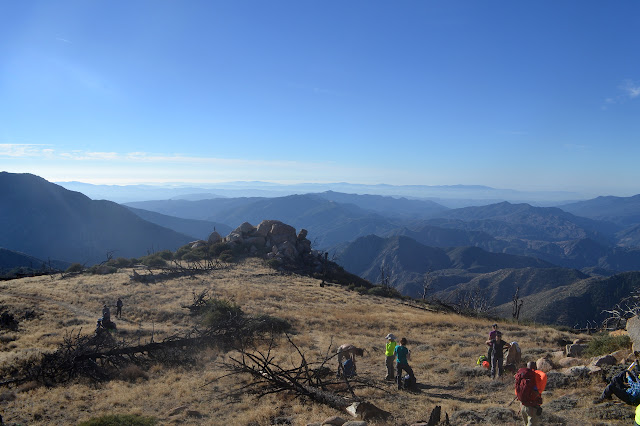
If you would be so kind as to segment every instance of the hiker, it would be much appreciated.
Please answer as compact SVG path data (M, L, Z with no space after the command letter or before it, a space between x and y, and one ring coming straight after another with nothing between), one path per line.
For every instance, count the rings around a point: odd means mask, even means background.
M593 401L595 405L602 402L606 399L611 399L612 394L616 395L622 401L629 405L636 405L640 404L640 382L636 375L632 370L635 365L635 361L625 370L613 376L609 384L605 388L600 397Z
M498 324L496 323L495 322L492 326L492 330L489 334L489 340L491 340L495 339L496 335L498 332Z
M116 304L116 316L117 318L121 318L122 313L122 309L123 303L120 297L117 301Z
M400 344L396 346L394 350L394 354L397 360L397 374L396 378L398 387L398 389L402 389L402 385L403 369L409 376L410 384L413 385L416 381L412 368L408 365L408 360L410 357L410 350L406 347L407 339L403 337L400 341Z
M107 322L107 324L110 320L110 310L106 303L103 304L102 314L103 322Z
M492 379L502 376L504 371L503 363L504 359L504 351L510 348L511 345L502 339L502 333L496 330L496 332L493 339L487 340L486 344L490 347L491 351L491 356L490 360L491 368L491 372L490 374Z
M489 339L487 340L494 340L498 331L498 325L499 324L495 323L492 325L492 329L489 334ZM492 347L493 346L489 345L487 353L487 359L490 361L492 357L491 355L492 353Z
M351 344L343 344L337 349L338 363L338 371L337 376L340 378L341 374L346 377L352 376L356 374L356 355L363 356L364 351L362 348L358 348ZM351 365L352 371L345 371L345 367L344 362Z
M394 380L394 373L395 349L397 345L395 335L389 333L386 337L386 346L385 350L387 374L386 375L385 380Z
M520 413L526 426L540 425L540 417L542 413L542 399L541 395L546 386L547 380L547 376L544 372L537 370L536 362L529 362L526 368L519 369L515 376L515 390L516 398L521 402Z

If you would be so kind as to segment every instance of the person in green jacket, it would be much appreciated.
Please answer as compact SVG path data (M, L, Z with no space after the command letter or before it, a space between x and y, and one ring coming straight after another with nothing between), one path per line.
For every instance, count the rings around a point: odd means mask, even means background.
M387 373L385 379L386 380L394 380L394 367L395 355L394 351L396 347L397 343L396 342L396 338L393 334L389 333L386 337L386 350L385 348L386 364Z

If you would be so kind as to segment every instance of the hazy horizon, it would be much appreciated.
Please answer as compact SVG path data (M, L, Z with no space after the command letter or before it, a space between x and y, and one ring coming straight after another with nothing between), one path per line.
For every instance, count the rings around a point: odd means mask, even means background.
M640 3L584 1L489 4L468 0L391 4L383 1L223 2L196 0L187 3L144 0L127 3L39 0L7 3L3 12L10 17L0 29L2 64L0 75L0 171L35 174L50 181L121 185L178 182L195 185L237 181L260 181L287 184L345 182L367 185L478 185L517 191L555 191L582 194L586 198L601 195L628 196L640 193L640 143L640 60L635 52L640 30L635 21L640 14Z

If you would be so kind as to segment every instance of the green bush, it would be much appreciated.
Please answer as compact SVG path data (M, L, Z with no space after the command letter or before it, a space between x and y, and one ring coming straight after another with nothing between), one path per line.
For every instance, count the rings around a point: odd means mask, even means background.
M168 250L165 250L158 253L157 254L159 257L165 260L172 260L173 258L173 254L172 252Z
M395 288L386 286L375 286L369 289L368 289L367 293L371 295L392 298L401 298L401 295Z
M163 267L167 265L167 262L162 258L156 254L154 254L142 258L140 259L141 263L149 267Z
M203 260L204 258L203 254L199 252L191 251L192 252L185 253L181 256L182 260L189 262L194 262Z
M182 259L185 254L190 252L191 250L190 246L189 245L185 245L185 246L180 247L176 252L174 256L177 259Z
M84 270L84 266L82 264L78 263L73 263L67 268L65 272L70 273L81 272Z
M211 299L206 302L206 306L200 311L202 314L202 322L204 326L211 327L230 322L238 323L242 318L244 314L241 308L236 304L230 301L221 299Z
M102 275L111 274L117 272L117 268L115 266L105 265L93 265L89 270L90 273L96 275Z
M281 266L281 262L277 259L270 259L266 261L266 265L269 267L273 269L277 269Z
M218 243L214 244L209 247L209 251L212 256L217 257L223 252L228 249L228 245L225 243Z
M235 256L232 250L224 250L219 256L219 260L223 261L224 262L234 262L235 258Z
M279 333L283 333L288 332L292 329L292 325L285 319L271 316L266 314L262 314L252 318L248 325L248 330L254 333L268 332Z
M119 258L109 260L107 263L109 265L118 268L123 268L130 267L133 265L132 260L134 259L128 259L121 257L117 257Z
M156 425L158 421L154 418L145 416L126 414L116 414L114 415L107 415L95 418L79 423L79 426L149 426Z
M611 336L607 334L595 336L591 341L588 342L585 352L585 356L598 356L612 353L621 349L630 349L632 345L631 339L628 335L616 336Z

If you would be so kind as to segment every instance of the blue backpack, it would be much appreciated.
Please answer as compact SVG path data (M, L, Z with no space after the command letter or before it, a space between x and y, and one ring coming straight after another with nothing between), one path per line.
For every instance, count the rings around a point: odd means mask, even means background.
M351 377L355 375L355 370L353 361L351 359L347 359L342 363L343 373L344 377L348 377L347 378Z

